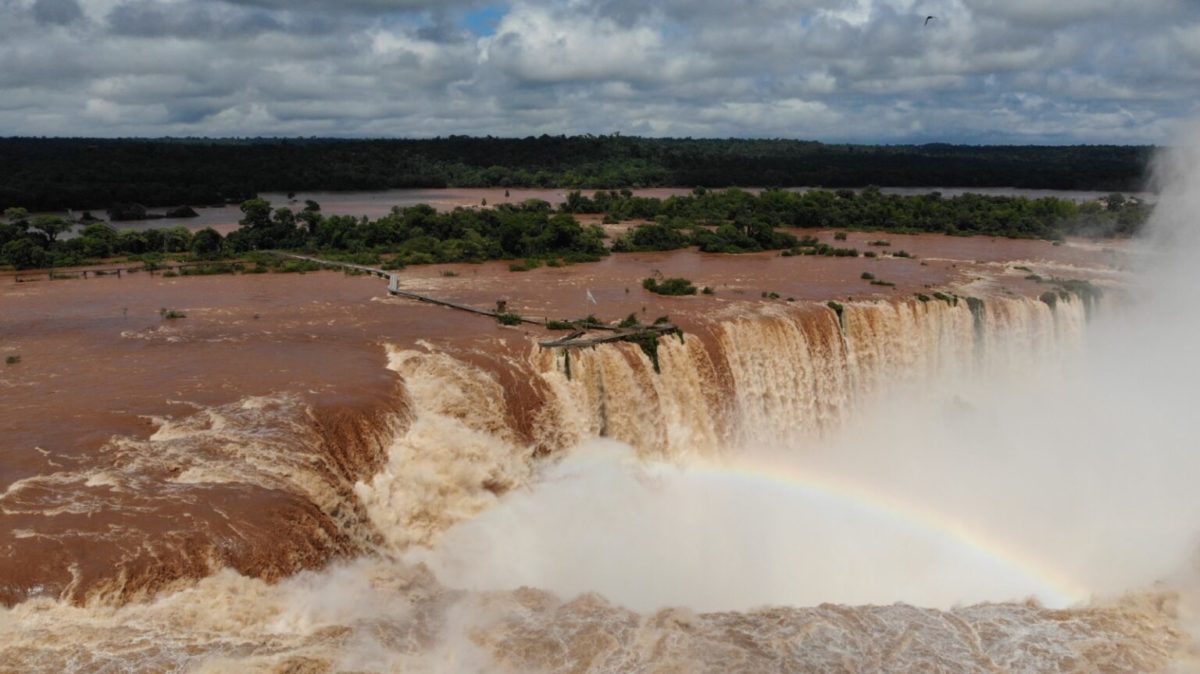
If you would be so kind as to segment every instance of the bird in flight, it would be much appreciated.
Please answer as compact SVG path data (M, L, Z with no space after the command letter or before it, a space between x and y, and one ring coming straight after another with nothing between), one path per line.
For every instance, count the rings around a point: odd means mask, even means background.
M937 18L936 16L930 15L925 18L924 23L925 24L922 24L927 26L930 21L932 20L936 20Z

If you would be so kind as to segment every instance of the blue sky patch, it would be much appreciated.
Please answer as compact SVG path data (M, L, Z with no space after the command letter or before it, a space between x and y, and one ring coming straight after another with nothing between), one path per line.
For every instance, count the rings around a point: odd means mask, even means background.
M478 36L486 36L493 35L499 22L508 11L508 7L504 5L488 5L481 8L468 12L463 21L464 26Z

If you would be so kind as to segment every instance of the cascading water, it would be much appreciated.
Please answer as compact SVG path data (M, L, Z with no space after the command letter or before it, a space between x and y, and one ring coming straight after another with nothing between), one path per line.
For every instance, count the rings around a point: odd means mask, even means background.
M943 610L905 606L754 609L742 613L697 613L668 605L745 611L765 603L868 600L893 587L901 600L915 568L962 573L961 564L978 574L1014 574L990 599L1020 599L1010 593L1056 591L1054 580L1009 557L990 555L990 540L964 535L971 523L876 494L871 505L853 498L855 486L816 479L818 466L768 470L755 461L762 447L820 458L828 441L874 412L877 401L996 382L1052 367L1084 339L1085 307L1076 297L1062 298L1054 307L1035 298L987 298L982 311L963 302L845 303L839 315L825 306L780 304L702 324L682 339L665 337L658 349L659 371L636 345L611 345L572 353L568 375L563 354L535 348L483 364L466 352L440 352L431 348L389 350L389 366L403 382L406 407L380 469L349 489L320 487L323 511L361 508L373 533L353 532L358 545L377 552L320 572L304 572L275 585L223 571L177 593L122 606L76 606L35 599L0 613L0 651L10 661L66 671L98 671L133 661L130 671L863 671L863 669L1042 672L1069 668L1133 673L1157 668L1180 647L1171 599L1152 596L1068 612L1015 603ZM516 399L500 374L532 381L533 409L514 419ZM945 584L944 607L971 595L971 573ZM194 605L217 603L237 608L197 620ZM523 582L564 594L604 590L567 600ZM872 538L868 555L850 543ZM598 437L623 445L595 446Z

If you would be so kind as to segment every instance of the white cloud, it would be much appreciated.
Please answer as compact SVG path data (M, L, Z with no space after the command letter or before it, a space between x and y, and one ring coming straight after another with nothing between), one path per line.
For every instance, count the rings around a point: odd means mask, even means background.
M1193 0L816 0L513 0L489 37L475 37L465 23L467 13L489 4L479 0L300 0L0 0L0 125L7 133L125 135L277 134L382 135L593 133L766 136L872 141L1158 142L1174 122L1200 112L1194 93L1200 81L1200 6Z

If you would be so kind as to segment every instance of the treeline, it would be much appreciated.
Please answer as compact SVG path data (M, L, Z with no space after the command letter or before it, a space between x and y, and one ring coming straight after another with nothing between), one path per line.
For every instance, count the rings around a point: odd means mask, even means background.
M1083 203L1052 197L1037 198L967 194L946 198L936 192L915 196L884 194L875 186L860 190L814 190L803 192L773 189L756 194L736 189L713 191L697 187L690 196L674 196L664 199L635 196L631 191L600 191L590 197L572 191L561 208L566 212L604 214L606 223L627 220L654 221L634 229L615 247L625 250L660 250L692 244L719 252L723 244L711 242L713 233L725 232L728 240L736 231L761 241L763 249L786 247L766 244L775 227L877 230L901 233L943 233L953 235L985 235L1018 238L1060 239L1071 234L1100 238L1133 236L1149 217L1150 206L1115 192L1103 200Z
M803 186L854 187L866 185L905 186L1001 187L1130 191L1142 190L1146 165L1154 148L1143 146L967 146L952 145L890 146L834 145L798 140L664 139L590 135L533 137L520 139L453 137L419 140L233 139L0 139L0 210L18 205L36 211L72 208L101 210L119 202L161 206L238 203L262 192L449 187L534 187L582 189L667 186Z
M946 199L936 193L918 196L888 195L871 186L859 192L850 190L797 192L774 189L757 194L735 189L715 191L697 187L691 195L661 199L635 196L630 190L599 191L589 197L573 191L559 210L540 199L482 209L462 208L440 213L428 205L398 208L378 219L323 215L314 201L299 213L256 198L242 202L240 228L225 237L209 227L194 233L182 228L119 231L103 221L80 225L56 216L32 216L23 208L9 208L0 224L0 263L22 269L71 266L123 255L151 262L172 254L214 260L266 249L306 251L363 263L397 267L413 264L525 259L511 268L522 271L543 264L562 264L596 260L610 252L602 226L581 224L574 214L602 214L605 223L633 220L636 226L611 244L612 252L666 250L695 246L704 252L737 253L782 249L787 254L856 256L856 249L833 247L807 235L799 237L783 228L865 229L904 233L938 232L947 234L1059 239L1066 235L1123 236L1135 234L1148 217L1148 206L1114 193L1104 201L1079 204L1064 199L964 195Z
M200 261L240 257L257 250L276 249L316 252L331 257L396 268L406 265L448 262L482 262L487 260L524 258L552 261L559 264L597 260L609 253L600 226L583 226L572 215L554 211L548 202L536 200L484 210L459 209L443 214L426 205L392 209L392 213L376 220L346 216L324 216L313 208L297 213L288 208L276 208L259 198L243 202L240 228L225 237L209 227L193 233L182 227L119 231L105 222L83 225L77 236L65 239L62 235L76 225L56 216L30 217L26 209L9 209L0 227L0 262L20 269L71 266L122 256L154 263L171 254L185 254Z

